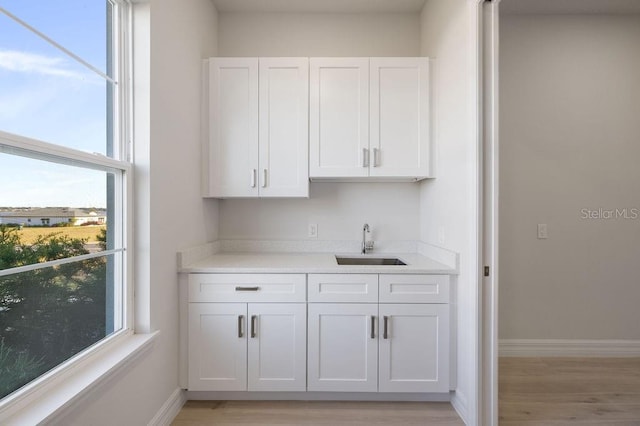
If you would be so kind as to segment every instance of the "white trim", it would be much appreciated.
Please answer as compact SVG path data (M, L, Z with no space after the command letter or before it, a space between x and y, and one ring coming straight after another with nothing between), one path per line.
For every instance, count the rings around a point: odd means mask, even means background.
M104 257L126 251L123 248L108 250L82 255L66 258L49 261L17 267L1 270L0 271L0 277L10 275L56 266L100 257Z
M29 385L14 396L9 396L0 410L0 424L14 425L39 424L43 422L55 423L74 411L85 399L88 392L107 380L120 370L130 365L143 354L150 349L158 333L149 334L132 334L124 335L119 339L110 342L85 355L82 359L75 360L64 370Z
M465 425L469 425L468 414L467 400L465 396L461 392L457 391L452 393L451 400L451 404L454 409L463 421Z
M117 86L118 82L83 59L58 43L43 33L0 6L0 12L4 14L9 18L33 33L59 50L75 60L108 81L109 81Z
M640 357L640 340L609 340L605 339L599 340L565 339L501 339L499 342L499 355L502 357Z
M178 414L187 400L186 392L178 387L169 397L148 424L148 426L169 426Z
M258 392L236 391L186 391L186 396L188 400L202 400L233 401L237 400L248 401L268 400L277 401L285 400L290 401L349 401L408 402L447 402L451 400L451 393L447 392L441 393L401 393L357 392L324 392L320 391L304 392Z
M489 275L482 278L481 318L481 375L479 419L478 423L489 426L498 424L498 326L499 246L499 168L498 83L499 50L498 25L499 13L498 8L499 0L478 2L478 48L480 52L480 66L478 70L480 76L481 108L479 112L479 118L481 125L482 151L480 181L482 185L482 207L481 211L482 237L480 246L482 266L489 267Z
M5 152L36 159L68 165L71 165L104 171L120 170L129 173L131 169L131 164L127 162L115 159L96 153L91 153L85 152L59 145L53 144L36 139L14 134L0 130L0 152Z

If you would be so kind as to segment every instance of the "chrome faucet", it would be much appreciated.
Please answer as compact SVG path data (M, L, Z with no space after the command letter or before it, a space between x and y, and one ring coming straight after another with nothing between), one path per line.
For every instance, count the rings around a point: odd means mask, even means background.
M361 249L362 249L361 252L364 256L367 252L373 250L374 242L372 241L366 241L366 233L370 233L370 229L369 224L364 223L363 230Z

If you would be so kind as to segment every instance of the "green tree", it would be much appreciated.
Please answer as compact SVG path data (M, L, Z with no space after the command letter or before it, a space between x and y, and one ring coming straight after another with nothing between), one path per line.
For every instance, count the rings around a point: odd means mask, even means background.
M105 316L106 264L104 258L94 258L0 277L0 336L6 353L13 354L0 363L12 363L18 358L23 365L33 370L31 374L21 375L27 382L47 371L105 336ZM22 243L17 229L0 225L0 270L87 254L84 240L70 238L58 232L38 237L32 245ZM0 398L16 389L5 387L5 382L0 380ZM8 366L0 364L0 371L6 370Z
M107 248L107 232L106 228L102 227L104 228L100 228L99 233L96 237L102 250L106 250Z

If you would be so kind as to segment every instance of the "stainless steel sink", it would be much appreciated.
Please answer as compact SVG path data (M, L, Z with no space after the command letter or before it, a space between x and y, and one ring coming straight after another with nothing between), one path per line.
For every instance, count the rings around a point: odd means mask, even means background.
M337 261L338 265L364 265L362 266L371 265L407 265L403 261L397 258L386 258L364 257L349 257L335 256Z

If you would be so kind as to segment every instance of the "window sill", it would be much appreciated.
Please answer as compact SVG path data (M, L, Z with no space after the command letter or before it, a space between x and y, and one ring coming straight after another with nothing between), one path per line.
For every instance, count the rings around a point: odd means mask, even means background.
M97 386L119 370L125 368L150 349L159 331L147 334L140 334L124 333L120 336L116 336L108 342L74 361L65 368L26 387L0 404L0 424L12 425L17 424L39 424L43 422L54 422L70 412L77 404L83 400L88 391Z

